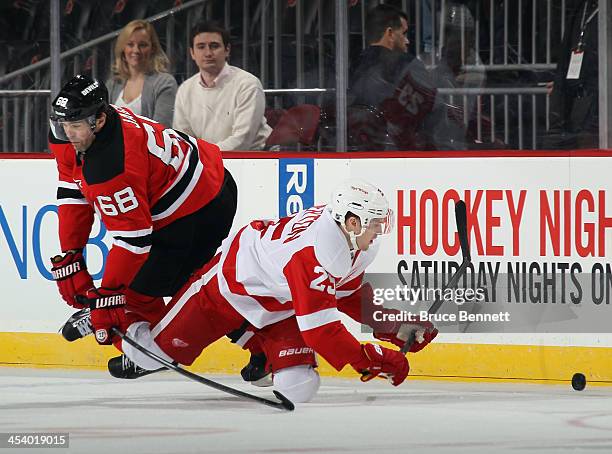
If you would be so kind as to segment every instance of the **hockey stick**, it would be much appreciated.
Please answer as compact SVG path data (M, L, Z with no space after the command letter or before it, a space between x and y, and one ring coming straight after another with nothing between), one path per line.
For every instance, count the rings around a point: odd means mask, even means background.
M256 402L275 408L293 411L295 407L293 403L278 391L273 391L274 395L280 400L276 401L257 396L229 387L193 373L182 368L168 361L147 349L113 326L110 331L116 335L136 349L145 355L172 370L192 380L232 395Z
M454 274L450 278L447 284L436 298L428 311L429 314L434 314L439 310L443 302L440 295L444 294L445 290L454 288L457 284L459 280L463 275L471 262L471 258L468 241L467 230L467 221L466 206L464 200L459 200L455 205L455 218L463 259L461 264ZM400 350L405 355L416 340L416 329L410 333L408 340Z

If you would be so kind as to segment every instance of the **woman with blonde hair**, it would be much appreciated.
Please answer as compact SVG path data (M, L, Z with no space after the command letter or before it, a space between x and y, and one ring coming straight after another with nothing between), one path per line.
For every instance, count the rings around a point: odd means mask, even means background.
M135 113L149 118L171 127L173 118L174 104L177 88L177 82L167 71L169 60L161 48L158 36L153 26L145 20L133 20L126 25L119 34L115 46L115 60L112 66L113 76L107 83L110 102L121 107L127 107Z

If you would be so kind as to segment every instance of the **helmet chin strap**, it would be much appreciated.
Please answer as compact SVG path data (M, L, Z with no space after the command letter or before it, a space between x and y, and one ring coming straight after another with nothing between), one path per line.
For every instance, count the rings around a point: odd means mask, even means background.
M358 246L357 243L357 237L354 232L348 232L349 236L349 240L351 245L351 250L355 250L360 248Z
M343 232L347 234L349 238L351 252L356 250L360 248L359 247L357 243L357 235L352 231L348 231L342 223L340 223L340 226L343 231ZM362 230L359 235L361 235L364 230L362 226Z

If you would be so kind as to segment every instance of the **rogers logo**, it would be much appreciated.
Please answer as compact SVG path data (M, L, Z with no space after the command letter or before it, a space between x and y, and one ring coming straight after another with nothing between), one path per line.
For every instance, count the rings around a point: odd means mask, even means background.
M314 350L312 348L308 347L303 347L299 348L293 348L282 350L280 351L278 356L281 357L296 355L303 354L314 354Z

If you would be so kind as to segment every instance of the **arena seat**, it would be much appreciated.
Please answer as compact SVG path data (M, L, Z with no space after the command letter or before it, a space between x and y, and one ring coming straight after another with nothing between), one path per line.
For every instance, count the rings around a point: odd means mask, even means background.
M356 104L347 107L348 137L347 144L350 151L363 151L396 150L395 143L387 131L387 123L383 114L377 108L367 105Z
M285 112L279 120L268 139L266 143L266 147L281 147L284 149L292 148L298 144L305 146L307 150L316 148L317 135L319 127L321 110L319 106L308 104L303 104L292 107Z

